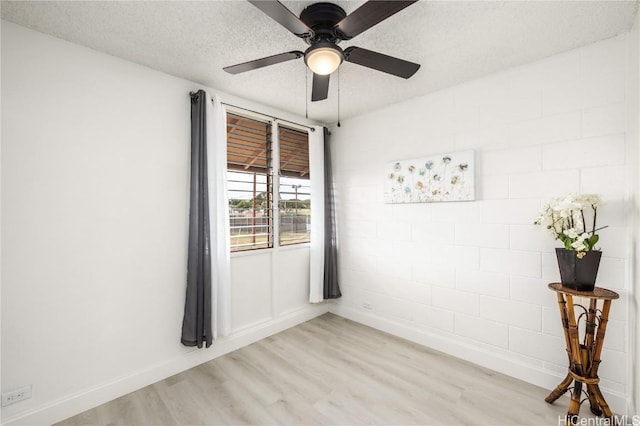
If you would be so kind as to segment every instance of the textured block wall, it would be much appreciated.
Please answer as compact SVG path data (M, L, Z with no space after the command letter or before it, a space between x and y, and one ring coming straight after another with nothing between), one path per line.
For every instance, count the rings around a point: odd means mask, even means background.
M600 193L607 203L599 212L599 225L610 225L601 232L602 261L597 284L621 292L622 299L614 303L601 368L602 387L621 398L611 404L620 411L628 393L629 355L627 344L627 296L631 287L628 275L631 231L628 218L630 184L626 121L627 35L621 36L386 108L370 114L343 121L342 127L334 129L333 147L339 215L340 275L344 295L336 310L372 324L386 324L438 338L515 363L553 377L566 374L566 357L555 297L546 284L560 280L554 250L558 246L543 229L532 224L540 208L550 198L571 192ZM384 164L388 162L474 148L476 155L476 202L391 205L383 203Z

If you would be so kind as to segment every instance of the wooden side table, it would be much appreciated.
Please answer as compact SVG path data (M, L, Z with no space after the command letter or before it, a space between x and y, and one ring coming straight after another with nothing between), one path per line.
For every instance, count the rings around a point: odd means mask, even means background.
M564 333L569 363L568 373L564 380L545 398L545 402L552 403L569 390L569 386L574 382L567 417L569 425L577 422L583 392L582 387L586 385L586 394L590 404L591 411L598 416L602 415L612 419L612 413L599 388L599 379L597 375L612 300L620 298L618 294L610 290L598 287L588 292L575 290L564 287L559 283L552 283L547 286L557 293L557 297ZM583 297L589 300L589 305L588 309L582 305L574 304L573 296ZM584 337L581 344L578 326L584 318ZM576 306L582 311L576 318ZM598 301L602 301L602 308L598 308Z

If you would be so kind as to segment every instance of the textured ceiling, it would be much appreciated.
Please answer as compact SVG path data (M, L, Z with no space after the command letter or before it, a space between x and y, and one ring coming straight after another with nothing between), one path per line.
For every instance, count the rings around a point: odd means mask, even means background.
M292 50L305 50L305 43L244 0L230 1L2 1L0 5L3 19L177 76L303 116L308 104L309 118L328 123L336 122L338 85L340 93L340 117L345 118L505 69L534 61L628 31L631 27L638 1L420 1L351 40L342 43L340 47L358 46L422 64L416 76L406 80L348 63L340 66L339 86L333 74L328 100L307 104L306 91L310 89L310 81L303 60L292 61L236 75L226 74L221 67ZM297 16L311 1L282 1ZM364 1L336 1L349 14Z

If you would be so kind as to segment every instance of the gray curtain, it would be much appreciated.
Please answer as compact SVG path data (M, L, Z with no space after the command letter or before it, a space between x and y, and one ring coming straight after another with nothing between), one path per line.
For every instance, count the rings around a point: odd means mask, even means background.
M191 93L191 164L190 187L189 232L186 296L181 341L185 346L196 346L201 349L204 342L208 348L212 343L211 282L210 235L207 169L207 128L206 111L208 98L202 89L195 93Z
M324 272L323 299L333 299L342 297L338 281L337 246L336 221L335 216L333 184L333 180L331 162L330 137L330 133L325 126L324 131L324 168L325 174L324 178L325 198L325 216Z

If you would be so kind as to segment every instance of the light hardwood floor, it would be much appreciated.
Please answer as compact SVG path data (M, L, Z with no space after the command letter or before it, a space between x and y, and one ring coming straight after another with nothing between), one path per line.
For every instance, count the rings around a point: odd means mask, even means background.
M549 391L431 350L418 345L331 314L327 314L295 327L63 421L58 425L195 425L234 424L271 425L275 424L298 425L374 424L379 425L557 425L566 412L568 401L566 395L552 406L543 401ZM591 417L588 406L583 406L580 415Z

